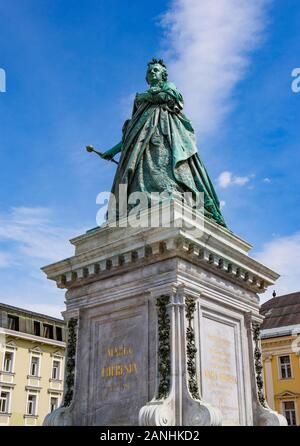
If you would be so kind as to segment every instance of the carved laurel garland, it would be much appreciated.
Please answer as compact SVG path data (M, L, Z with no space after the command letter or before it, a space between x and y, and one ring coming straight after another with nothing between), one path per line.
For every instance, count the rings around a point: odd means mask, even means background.
M187 358L188 382L189 390L193 398L200 399L200 396L197 382L196 371L196 357L197 349L195 345L195 334L193 326L193 322L195 310L196 306L195 301L192 297L187 297L185 301L186 305L186 313L188 324L186 331L187 343Z
M260 337L260 326L257 322L252 324L253 334L253 339L255 346L254 352L255 368L256 374L257 392L259 401L263 407L266 407L266 402L264 394L264 387L262 375L262 371L263 367L261 357L261 352L259 343Z
M75 378L75 361L77 338L77 330L76 328L79 320L75 318L71 318L68 322L68 338L66 368L66 382L65 380L66 389L64 397L64 401L63 406L65 407L70 406L73 398Z
M170 302L170 296L161 296L157 301L156 305L158 309L158 339L159 343L158 350L158 363L159 385L157 399L163 399L167 397L169 393L170 389L170 372L171 368L170 363L170 320L169 316L167 312L167 306Z

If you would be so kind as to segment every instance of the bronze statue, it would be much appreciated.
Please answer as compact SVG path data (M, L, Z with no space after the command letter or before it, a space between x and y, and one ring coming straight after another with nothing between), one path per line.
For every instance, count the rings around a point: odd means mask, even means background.
M112 148L104 153L97 152L103 159L115 161L114 156L121 153L112 188L112 192L118 203L119 184L126 184L128 196L134 192L143 192L149 196L149 206L150 204L150 194L154 192L166 192L174 196L189 192L195 194L202 192L204 196L204 214L222 226L226 226L220 210L220 205L217 195L203 163L199 157L197 150L194 130L190 121L183 113L183 97L174 84L168 81L168 75L166 67L162 60L153 59L148 64L146 80L150 87L147 91L136 95L131 119L125 122L122 131L122 141ZM92 146L87 146L87 151L96 151Z

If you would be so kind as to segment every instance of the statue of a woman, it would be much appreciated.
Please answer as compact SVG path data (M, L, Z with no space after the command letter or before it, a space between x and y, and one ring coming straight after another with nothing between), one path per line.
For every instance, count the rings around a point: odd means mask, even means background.
M146 92L136 95L133 108L132 118L124 123L122 141L101 156L106 159L112 159L117 153L122 152L112 188L112 192L115 196L118 204L119 185L126 184L128 196L134 192L143 192L150 196L152 192L166 192L173 195L189 192L195 193L202 192L204 196L204 212L207 217L214 220L222 226L226 226L220 210L220 205L216 193L205 168L198 155L197 150L194 130L191 123L183 113L183 97L174 84L167 80L168 76L166 66L162 60L153 59L148 65L146 80L150 87Z

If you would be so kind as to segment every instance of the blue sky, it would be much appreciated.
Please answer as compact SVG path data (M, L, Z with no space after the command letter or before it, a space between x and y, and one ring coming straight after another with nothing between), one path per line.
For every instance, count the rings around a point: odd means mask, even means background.
M300 7L297 0L210 0L142 1L100 0L8 0L0 2L0 67L6 71L6 93L0 93L0 154L1 176L0 201L0 301L57 315L63 307L63 293L45 278L39 267L72 254L68 239L96 225L96 194L110 189L115 170L114 165L97 159L83 151L88 142L105 151L120 140L122 123L130 114L134 94L145 89L145 65L153 56L164 57L169 67L170 80L174 81L185 97L186 112L192 120L197 133L199 152L217 189L227 223L233 231L253 244L253 255L283 275L275 289L282 294L300 289L298 282L300 263L300 182L299 178L300 144L300 93L294 93L291 88L293 68L300 67L300 41L299 37ZM272 296L270 289L262 299Z

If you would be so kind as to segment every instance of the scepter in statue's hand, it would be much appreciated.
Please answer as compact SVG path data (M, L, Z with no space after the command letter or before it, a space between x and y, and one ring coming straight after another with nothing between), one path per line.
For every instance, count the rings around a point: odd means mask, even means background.
M86 148L87 152L91 153L93 152L95 153L103 159L110 161L118 165L118 162L113 159L110 155L105 155L105 154L98 151L94 149L94 147L90 145L89 144Z

